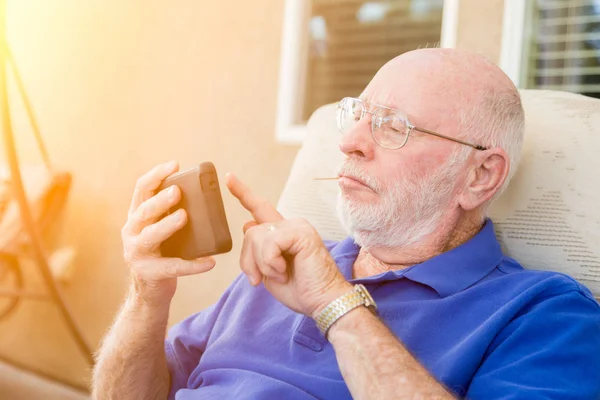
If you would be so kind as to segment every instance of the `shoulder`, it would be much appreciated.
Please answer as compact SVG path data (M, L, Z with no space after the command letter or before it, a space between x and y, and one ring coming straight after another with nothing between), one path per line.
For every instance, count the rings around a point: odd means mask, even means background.
M512 285L516 285L517 293L528 295L540 302L545 298L551 298L562 295L569 294L576 294L580 296L582 300L590 302L595 306L600 308L590 289L574 278L566 274L558 272L546 270L528 269L523 268L517 261L508 257L504 257L502 262L498 266L498 271L497 278L505 283L510 281Z
M494 392L500 397L547 398L551 397L572 398L597 398L600 393L600 307L587 288L568 275L555 272L522 269L497 278L495 287L486 288L511 294L498 303L498 330L494 331L493 338L487 345L483 360L468 389L469 398L485 397L486 393Z

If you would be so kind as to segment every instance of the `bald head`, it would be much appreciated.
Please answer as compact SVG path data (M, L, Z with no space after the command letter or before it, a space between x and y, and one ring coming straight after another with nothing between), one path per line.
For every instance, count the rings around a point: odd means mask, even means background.
M419 126L487 147L500 147L509 155L511 167L505 187L515 171L520 155L524 125L524 115L518 91L508 76L497 66L482 55L464 50L432 48L416 50L402 54L388 62L380 69L364 91L362 97L373 103L386 105L404 111L414 125ZM464 155L470 148L462 148Z
M497 66L485 57L477 53L455 49L430 48L411 51L403 54L389 61L382 69L420 71L423 75L427 75L431 84L438 85L445 85L449 88L459 84L465 94L475 94L483 90L495 88L499 90L515 90L514 86L506 74Z
M464 112L482 101L493 93L516 92L515 87L503 71L483 56L468 51L451 49L421 49L405 53L391 60L380 69L365 90L364 94L369 100L380 101L384 104L401 109L410 114L416 119L427 120L431 128L443 126L448 134L465 135L460 125Z

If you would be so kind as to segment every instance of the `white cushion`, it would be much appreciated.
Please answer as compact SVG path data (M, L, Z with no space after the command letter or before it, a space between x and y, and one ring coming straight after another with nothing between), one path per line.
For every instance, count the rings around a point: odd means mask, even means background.
M600 100L569 93L553 91L521 90L526 117L526 131L520 167L508 189L491 208L490 215L495 223L497 234L506 254L514 258L527 268L563 272L579 280L592 290L596 297L600 297L600 157ZM298 153L278 204L279 209L286 218L302 217L310 221L325 239L339 240L345 236L337 218L336 209L338 186L336 181L313 181L317 177L334 177L337 167L344 157L338 147L339 134L335 122L335 105L331 104L318 109L311 117L308 124L306 139Z

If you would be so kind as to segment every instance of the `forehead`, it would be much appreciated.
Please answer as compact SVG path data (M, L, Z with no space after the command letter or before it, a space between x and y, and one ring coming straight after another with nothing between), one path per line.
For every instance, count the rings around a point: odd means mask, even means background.
M400 110L406 113L418 115L422 111L421 98L425 95L426 88L418 84L422 78L418 76L408 76L403 73L397 73L394 68L389 68L383 67L376 74L358 98L367 103L380 105Z
M387 90L383 91L370 90L369 85L358 98L364 103L366 104L368 109L377 106L392 109L399 111L411 120L418 117L422 113L409 98L400 95L396 92Z
M414 123L427 123L431 125L446 125L454 123L454 118L460 111L460 102L451 99L457 91L453 81L434 69L416 65L387 65L381 68L373 78L359 97L362 101L400 110L404 114Z

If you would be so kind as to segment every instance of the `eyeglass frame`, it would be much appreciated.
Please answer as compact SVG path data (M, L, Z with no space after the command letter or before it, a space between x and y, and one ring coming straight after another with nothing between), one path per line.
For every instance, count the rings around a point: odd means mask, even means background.
M377 110L383 108L394 112L401 115L405 119L408 130L406 134L406 138L400 146L396 147L388 147L384 146L375 138L374 129L374 125L375 123L373 117L371 120L371 134L376 143L382 147L392 150L396 150L405 146L413 130L456 142L473 148L480 151L488 150L488 147L477 145L428 130L411 124L407 116L399 110L389 107L372 103L367 103L376 108L375 112L369 111L365 101L358 98L349 97L345 97L339 102L338 102L336 111L338 114L337 122L338 130L343 134L347 133L342 130L339 114L342 102L347 99L355 100L361 103L362 107L361 115L359 121L362 120L366 113L376 116Z

